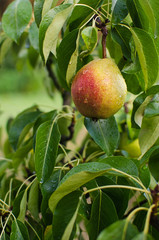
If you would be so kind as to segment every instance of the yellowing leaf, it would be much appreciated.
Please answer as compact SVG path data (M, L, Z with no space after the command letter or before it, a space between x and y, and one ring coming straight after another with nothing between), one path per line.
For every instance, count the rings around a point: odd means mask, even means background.
M157 116L150 118L146 118L146 117L143 119L141 129L139 135L139 142L142 154L143 155L151 148L158 138L159 136L159 116Z
M59 34L64 24L71 12L74 6L73 4L63 4L52 9L46 14L45 15L40 25L39 32L39 38L40 52L46 63L50 52L52 52L56 57L56 47L58 39Z
M70 83L76 72L77 67L78 55L79 39L79 33L76 41L76 48L71 57L69 62L66 74L66 80L69 86L70 84Z

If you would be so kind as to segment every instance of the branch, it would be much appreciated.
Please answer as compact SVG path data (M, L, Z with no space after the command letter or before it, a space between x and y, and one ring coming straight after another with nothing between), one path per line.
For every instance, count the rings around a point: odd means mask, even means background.
M49 58L46 64L46 68L48 72L49 76L52 80L56 88L60 91L61 91L61 88L53 71L51 66L53 62L54 61L50 58Z

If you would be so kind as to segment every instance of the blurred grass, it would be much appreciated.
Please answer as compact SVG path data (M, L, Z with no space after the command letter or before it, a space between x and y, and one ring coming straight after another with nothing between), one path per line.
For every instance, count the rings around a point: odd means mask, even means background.
M54 88L51 81L48 76L48 74L45 69L44 65L40 59L36 61L35 66L31 64L28 58L28 52L26 46L26 44L22 44L22 46L13 44L13 47L9 49L7 54L0 65L0 130L2 133L2 138L4 139L6 135L6 127L8 119L16 117L19 113L28 108L36 104L41 110L46 111L50 111L56 108L57 109L62 106L62 101L61 96ZM50 93L51 97L49 96L48 92Z
M46 111L50 111L56 108L60 108L62 104L62 100L60 94L54 90L52 99L49 95L43 81L46 77L46 73L42 70L38 70L32 71L26 67L23 71L17 71L17 69L9 68L1 68L0 71L0 127L2 127L2 133L6 133L5 127L9 118L13 118L22 111L34 105L38 105L41 110Z
M14 117L19 113L25 109L37 104L41 110L47 111L51 111L53 109L62 107L61 106L61 99L60 95L56 92L54 94L54 98L52 99L49 97L45 89L40 89L37 91L28 92L22 93L14 93L0 94L0 113L1 111L0 120L0 126L5 127L8 119Z

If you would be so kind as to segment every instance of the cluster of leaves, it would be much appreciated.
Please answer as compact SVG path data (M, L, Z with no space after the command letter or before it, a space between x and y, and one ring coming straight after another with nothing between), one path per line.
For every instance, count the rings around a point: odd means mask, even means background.
M96 57L101 57L100 35L96 24L98 17L105 24L109 32L107 39L107 47L108 55L115 59L126 81L131 98L135 98L132 108L127 110L130 102L125 103L125 111L121 110L117 115L105 120L96 121L88 118L84 118L70 106L65 106L60 110L55 110L48 112L41 111L37 105L25 110L7 124L8 138L4 145L4 156L0 162L0 169L1 187L0 191L1 239L56 239L84 239L84 232L88 234L90 240L129 239L138 240L159 239L158 208L158 187L153 190L159 180L158 167L159 110L158 105L159 88L158 83L159 23L158 0L96 0L64 1L60 4L57 0L34 0L34 13L29 0L14 0L5 11L2 18L2 29L0 37L0 60L2 61L14 42L20 45L22 37L27 42L28 56L31 64L34 68L40 57L44 62L55 85L62 95L67 91L69 92L72 78L81 67ZM120 146L120 135L127 132L131 142L138 137L142 155L134 158ZM129 201L135 195L137 205L126 214ZM88 132L79 145L75 141L83 130L84 125ZM74 143L75 148L69 148L69 142ZM139 94L136 98L133 94Z

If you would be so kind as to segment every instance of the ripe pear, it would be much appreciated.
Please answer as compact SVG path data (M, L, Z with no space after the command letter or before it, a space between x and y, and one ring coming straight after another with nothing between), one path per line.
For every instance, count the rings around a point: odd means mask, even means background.
M110 58L100 59L94 60L89 63L80 69L74 78L72 83L71 90L72 97L75 104L80 113L85 116L90 118L103 119L108 118L113 115L121 108L124 103L127 92L127 87L124 79L120 71L114 61Z

